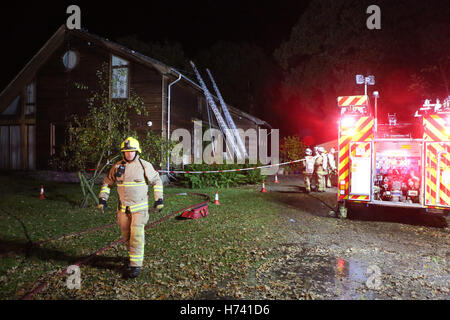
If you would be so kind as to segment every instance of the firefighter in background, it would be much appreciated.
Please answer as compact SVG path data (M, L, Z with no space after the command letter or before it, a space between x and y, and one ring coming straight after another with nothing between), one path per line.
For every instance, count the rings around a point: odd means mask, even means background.
M313 156L312 155L312 150L308 147L305 152L305 161L303 161L304 171L303 171L305 187L306 188L306 192L309 193L311 192L311 181L313 177L314 173L314 166L315 160Z
M137 277L141 270L143 264L145 239L144 228L149 219L148 206L148 185L153 184L155 202L154 207L160 210L163 208L163 185L159 175L150 163L140 158L141 149L138 140L132 137L128 137L121 145L121 151L123 154L123 159L112 166L108 174L105 178L99 194L99 202L98 209L103 212L107 205L107 201L109 197L111 188L116 184L119 200L117 211L117 218L119 226L129 254L129 262L127 265L128 276L131 278Z
M319 190L318 189L318 180L317 173L314 171L313 175L311 179L311 189L315 191ZM318 156L319 158L318 146L314 146L313 150L313 154L314 162Z
M327 165L328 163L327 158L324 147L318 147L318 155L315 159L315 172L317 176L318 182L318 192L325 192L326 180L326 176L328 172L327 170L328 166Z
M336 172L336 165L335 158L334 153L335 155L335 149L333 148L331 148L329 153L327 153L328 168L328 172L326 180L326 184L327 188L331 188L332 186L332 177Z

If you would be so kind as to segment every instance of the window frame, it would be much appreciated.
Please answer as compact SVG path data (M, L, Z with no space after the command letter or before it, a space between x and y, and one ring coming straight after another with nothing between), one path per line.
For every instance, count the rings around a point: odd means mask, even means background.
M61 58L62 62L62 64L66 72L70 72L74 70L79 65L80 61L80 54L77 50L73 49L68 49L68 50L64 52ZM67 53L70 53L68 52L72 52L74 53L76 58L76 62L74 66L72 68L66 67L66 66L64 62L64 58Z
M130 96L130 61L126 60L119 56L118 55L110 54L110 80L111 78L110 85L110 98L113 99L128 99ZM113 83L114 70L118 70L119 69L125 69L127 73L126 76L126 96L124 97L114 97L114 91L115 89ZM124 61L128 64L125 65L113 66L113 57L119 58L119 59Z

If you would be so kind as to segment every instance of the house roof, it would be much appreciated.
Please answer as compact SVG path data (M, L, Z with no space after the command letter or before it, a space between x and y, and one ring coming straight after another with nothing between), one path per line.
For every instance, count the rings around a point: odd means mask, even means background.
M203 93L203 89L195 82L174 68L167 65L155 59L125 47L119 44L88 32L87 30L68 30L65 25L62 25L29 62L25 66L0 94L0 112L7 108L9 104L20 92L25 85L32 81L40 67L47 62L51 55L64 41L66 33L69 33L94 43L98 46L134 61L154 68L162 74L176 78L180 76L190 85L195 89ZM230 110L235 112L252 121L259 125L263 125L271 128L271 126L266 122L240 110L234 107L227 105ZM213 95L213 98L218 101L217 97Z

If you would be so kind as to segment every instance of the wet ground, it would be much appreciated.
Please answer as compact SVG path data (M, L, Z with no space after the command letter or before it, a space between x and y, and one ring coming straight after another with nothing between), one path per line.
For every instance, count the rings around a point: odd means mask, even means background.
M267 195L295 210L288 210L279 214L286 229L285 243L268 251L264 261L257 270L249 274L243 296L248 299L450 299L450 275L449 271L450 245L450 235L447 218L433 216L414 211L396 208L392 209L384 207L349 211L349 217L345 220L330 217L329 213L336 205L336 188L329 189L324 193L305 194L301 176L279 177L280 184L267 183Z

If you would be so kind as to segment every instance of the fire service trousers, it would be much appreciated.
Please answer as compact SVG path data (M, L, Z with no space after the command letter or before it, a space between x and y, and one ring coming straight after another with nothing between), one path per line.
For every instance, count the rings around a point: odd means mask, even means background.
M126 213L119 210L117 213L118 224L121 230L122 236L125 240L125 244L129 254L130 262L130 266L135 267L141 267L143 264L144 256L145 236L144 229L149 219L148 209L137 212L130 213Z
M311 174L304 173L304 181L305 187L307 192L311 192L311 182L313 175Z
M317 173L318 185L318 191L325 191L326 181L326 173Z
M332 184L331 179L332 173L328 173L330 174L327 174L326 179L326 187L328 188L332 188Z

